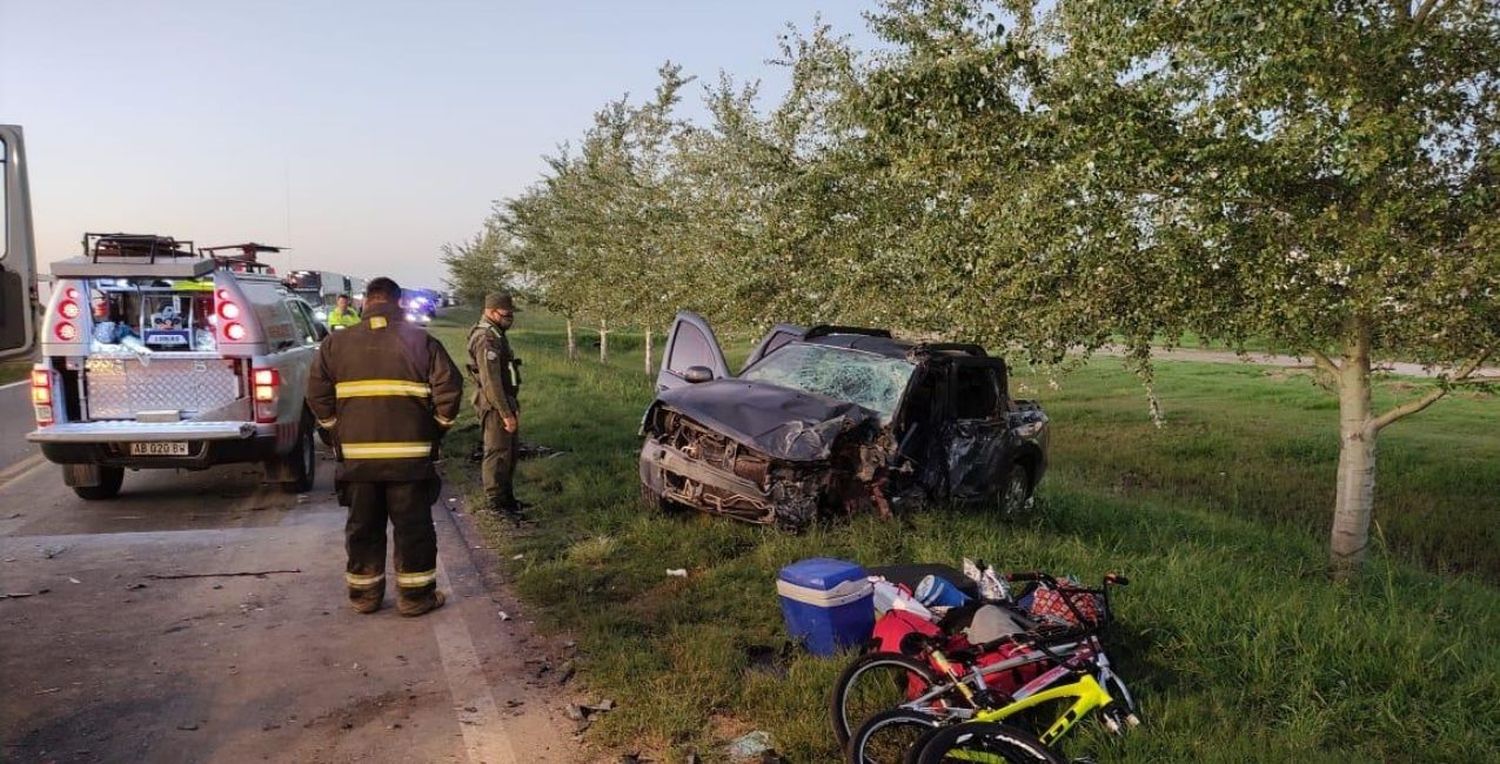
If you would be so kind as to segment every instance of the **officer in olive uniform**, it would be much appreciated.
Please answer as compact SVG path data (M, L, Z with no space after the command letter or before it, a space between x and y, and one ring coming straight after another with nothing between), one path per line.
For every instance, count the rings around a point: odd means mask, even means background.
M399 614L415 617L442 606L446 596L436 589L436 536L430 509L440 493L440 481L434 466L441 438L457 417L462 397L462 375L442 345L418 325L408 323L399 307L400 287L389 278L376 278L367 287L364 320L323 339L309 376L307 402L320 425L332 432L340 460L336 480L341 504L349 508L346 532L348 595L356 612L373 613L381 607L384 598L387 520L393 528Z
M511 295L506 293L486 294L482 317L469 334L468 350L471 360L468 368L477 386L473 400L479 414L483 430L482 480L489 510L517 517L524 506L514 496L513 479L519 448L518 428L520 373L521 361L513 354L505 332L513 325L516 309Z

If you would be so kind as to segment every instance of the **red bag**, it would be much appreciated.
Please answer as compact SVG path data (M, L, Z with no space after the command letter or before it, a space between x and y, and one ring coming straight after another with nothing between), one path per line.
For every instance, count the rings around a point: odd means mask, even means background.
M1039 620L1050 621L1076 626L1094 626L1100 623L1103 610L1099 595L1092 591L1066 586L1056 589L1046 586L1040 586L1033 593L1033 598L1029 608L1030 614ZM1064 597L1071 601L1078 614L1065 602ZM1080 624L1078 617L1081 613L1085 622Z

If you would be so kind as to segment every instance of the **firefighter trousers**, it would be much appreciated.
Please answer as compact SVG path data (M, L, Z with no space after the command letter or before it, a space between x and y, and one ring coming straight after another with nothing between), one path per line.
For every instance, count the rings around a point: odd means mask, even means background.
M490 408L482 413L483 442L482 477L483 489L490 509L510 511L517 507L513 484L514 475L519 451L519 430L513 433L505 430L502 418L497 410Z
M398 597L401 601L413 604L424 604L433 599L436 586L436 535L430 509L440 493L440 480L434 479L417 481L348 482L342 485L349 513L346 525L347 579L350 600L379 599L385 588L386 528L388 522L392 526Z

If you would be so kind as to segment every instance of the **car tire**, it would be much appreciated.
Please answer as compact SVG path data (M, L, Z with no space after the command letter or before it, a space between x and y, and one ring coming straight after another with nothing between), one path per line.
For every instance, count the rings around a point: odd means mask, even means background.
M74 493L80 498L91 501L107 500L115 498L119 493L123 484L124 468L120 467L108 467L103 466L98 467L99 475L99 483L93 486L73 486Z
M1032 497L1033 487L1030 470L1025 464L1017 462L1012 465L1001 488L997 501L999 510L1003 516L1010 517L1020 515L1028 509Z
M299 424L296 447L282 459L284 465L279 472L280 476L290 478L279 482L282 491L289 493L306 493L312 489L316 473L317 455L314 439L314 422L305 412Z

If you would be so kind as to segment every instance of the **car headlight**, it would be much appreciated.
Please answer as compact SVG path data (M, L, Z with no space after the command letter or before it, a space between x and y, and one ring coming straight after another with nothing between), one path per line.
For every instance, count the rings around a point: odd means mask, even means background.
M421 317L421 321L424 323L430 323L433 317L429 314L423 314Z
M405 319L409 322L415 321L416 319L415 315L411 313L405 313Z

